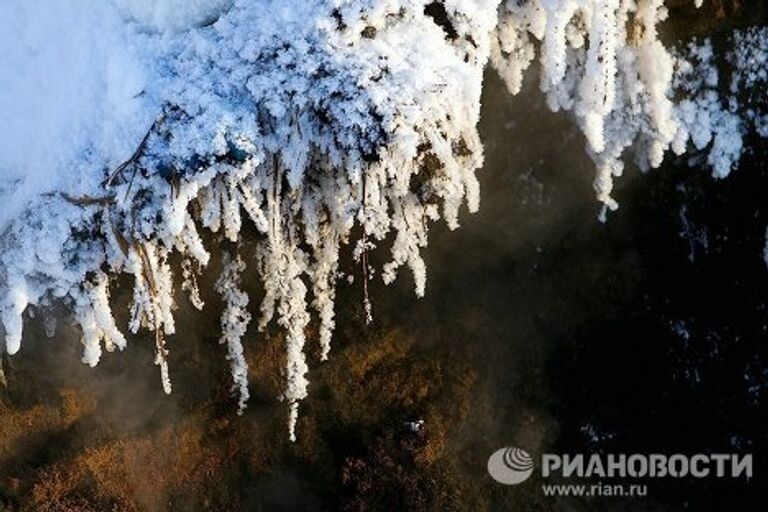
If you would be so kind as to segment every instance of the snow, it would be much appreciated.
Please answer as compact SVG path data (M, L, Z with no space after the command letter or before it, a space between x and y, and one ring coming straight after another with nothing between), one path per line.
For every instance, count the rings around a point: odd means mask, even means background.
M0 109L3 113L3 128L0 134L0 198L4 202L0 214L0 230L4 230L39 193L61 190L73 193L92 190L94 173L84 172L85 168L116 165L133 151L137 140L152 120L151 109L146 108L149 99L141 94L148 77L147 66L131 36L131 30L107 4L97 1L64 0L46 3L46 9L41 9L38 2L6 0L0 6L0 52L3 56L3 75L0 84Z
M247 223L260 233L254 254L228 254L217 288L226 306L222 321L222 336L242 411L249 396L243 339L252 313L260 330L275 322L284 333L286 356L284 398L289 408L289 436L294 440L300 401L307 396L306 327L317 316L322 359L331 354L336 280L346 276L339 267L339 252L348 245L358 262L363 290L374 276L389 284L405 266L413 274L416 295L426 294L427 276L423 256L431 223L440 220L455 230L463 207L472 212L479 208L479 188L475 173L484 160L477 129L484 71L488 62L499 72L513 95L519 92L525 72L537 58L541 68L540 88L552 110L568 112L583 132L596 167L595 190L605 209L617 208L612 186L631 155L642 168L658 167L668 152L705 151L715 177L724 177L737 166L747 128L768 134L761 94L747 92L766 85L766 29L734 35L732 97L719 96L721 82L707 41L674 52L659 41L656 26L668 15L661 0L505 0L445 0L437 11L424 0L41 0L6 0L0 4L0 51L3 55L0 106L5 121L0 131L0 316L9 355L20 349L25 309L61 301L70 306L83 331L84 362L95 366L104 350L123 349L127 343L110 310L110 286L119 274L130 274L134 284L128 329L153 332L163 389L170 393L176 280L196 308L203 309L196 281L223 240L237 244ZM257 272L266 290L257 310L238 285L243 271ZM368 263L368 252L380 247L391 255L378 271ZM181 269L171 268L170 257L180 255Z
M212 23L233 4L233 0L114 0L114 4L122 14L140 23L146 27L159 31L174 31L183 30Z

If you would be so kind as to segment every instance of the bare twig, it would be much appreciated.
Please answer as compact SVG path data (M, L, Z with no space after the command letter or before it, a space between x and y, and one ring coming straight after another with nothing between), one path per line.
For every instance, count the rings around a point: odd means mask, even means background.
M164 119L164 116L162 116L156 120L155 120L140 142L136 149L130 157L116 168L105 181L102 185L109 187L117 176L122 174L127 167L136 163L143 153L150 135L156 128L160 120Z
M143 276L149 287L151 293L155 298L157 295L157 289L150 261L144 245L136 242L135 247L142 261L142 270Z
M363 170L362 183L362 199L363 217L362 221L363 225L363 247L361 255L362 274L363 284L363 302L366 318L366 326L372 322L372 307L369 295L368 282L369 282L368 261L368 236L366 222L367 191L366 189L367 173Z
M126 258L129 256L129 249L130 247L128 242L119 230L115 226L111 221L110 223L110 227L120 249L123 254Z
M87 195L79 196L72 196L64 192L59 192L58 195L67 201L78 206L94 206L92 205L104 206L112 204L115 202L115 195L113 194L101 197L96 197Z
M122 175L129 166L135 165L145 152L148 141L152 133L156 131L165 121L169 110L172 111L178 109L172 105L170 108L166 108L160 116L156 118L148 130L131 156L124 162L117 167L103 183L102 185L106 187L111 186L113 182L118 176ZM132 183L136 173L135 168L130 181ZM129 188L130 191L130 183Z

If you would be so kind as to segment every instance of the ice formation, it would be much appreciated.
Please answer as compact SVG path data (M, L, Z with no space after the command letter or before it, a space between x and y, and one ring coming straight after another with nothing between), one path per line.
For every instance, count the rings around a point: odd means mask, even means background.
M285 333L285 400L290 407L289 432L294 440L299 401L307 396L306 332L314 311L323 359L330 353L340 252L347 245L358 262L364 289L372 275L367 253L379 245L391 255L379 273L388 284L404 266L413 274L417 295L425 294L426 272L421 252L427 244L428 224L441 219L456 229L462 204L471 212L480 207L476 171L484 162L477 127L484 69L489 62L501 75L514 95L520 91L525 71L537 58L541 68L540 87L552 109L569 111L583 132L597 168L595 191L607 210L618 207L611 190L630 149L641 168L658 167L668 149L680 154L692 148L706 152L715 177L727 176L742 152L742 134L751 125L764 136L768 130L762 96L746 93L765 81L768 34L763 28L735 35L732 60L736 68L725 100L711 48L705 41L672 53L658 39L657 26L667 16L662 0L313 0L122 1L46 1L48 10L32 9L22 0L8 0L0 8L0 45L9 81L0 88L0 109L9 117L0 134L0 224L3 251L0 257L0 308L6 351L13 355L21 345L24 310L62 300L71 307L83 330L84 362L95 366L104 350L123 349L127 342L110 311L110 284L120 273L132 276L134 284L129 330L152 332L164 390L171 391L168 363L174 326L174 283L179 283L195 307L204 308L195 281L219 243L240 242L245 222L255 230L255 255L226 254L216 289L223 299L222 334L241 411L249 396L243 343L253 310L239 283L242 271L257 272L265 288L256 324L261 331L274 321ZM181 259L180 269L170 265L171 257Z
M251 316L247 308L249 303L249 297L240 287L240 276L246 267L239 255L234 256L224 253L223 258L223 270L215 285L215 291L223 297L225 306L221 319L222 336L220 342L227 345L227 357L230 361L233 380L233 389L237 391L239 396L238 405L238 413L242 413L249 398L248 381L248 366L245 358L242 340L246 333Z
M740 105L742 94L761 95L767 67L768 31L764 28L734 33L734 55L729 56L735 68L728 96L721 96L719 76L710 42L692 43L678 51L664 46L658 36L658 25L669 16L663 0L535 0L525 1L507 0L501 7L497 33L493 43L491 60L513 95L520 91L525 71L535 59L538 45L541 71L540 86L552 111L566 110L572 113L587 140L587 150L598 167L594 184L598 200L605 205L600 218L619 205L612 196L614 178L622 176L628 152L642 170L658 167L669 149L679 156L690 149L689 141L696 149L708 152L708 163L715 177L726 177L736 165L743 151L742 138L748 127L745 121L752 121L762 136L765 131L765 118L758 119L750 105Z

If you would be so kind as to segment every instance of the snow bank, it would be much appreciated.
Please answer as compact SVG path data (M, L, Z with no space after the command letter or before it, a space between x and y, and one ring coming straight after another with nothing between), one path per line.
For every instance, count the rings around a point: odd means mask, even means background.
M568 110L584 132L597 167L597 199L613 209L612 180L622 172L624 152L632 148L641 167L658 166L667 150L705 149L716 176L728 174L741 152L741 135L747 121L759 125L762 114L737 117L740 90L764 76L765 65L754 58L766 49L765 31L744 33L732 60L751 74L733 80L733 101L721 102L709 47L693 46L676 56L659 43L655 28L665 15L661 0L518 0L386 0L48 1L34 11L22 0L10 0L0 5L0 50L5 56L0 108L8 120L0 131L0 227L3 231L0 261L0 312L8 354L19 350L26 307L63 300L83 327L84 362L95 366L103 350L123 349L127 342L112 316L109 300L110 281L123 272L135 280L129 330L153 332L164 390L171 392L168 362L174 331L174 282L180 282L195 307L202 308L195 280L218 246L204 246L199 231L213 232L213 240L239 243L243 224L250 223L258 232L255 255L228 255L216 289L223 299L222 332L241 409L249 398L244 350L252 303L238 285L241 272L257 272L264 284L257 325L260 330L275 321L286 334L286 384L283 396L290 406L290 437L294 438L299 401L307 395L306 328L315 313L324 359L330 353L340 249L349 244L359 264L363 290L373 274L366 254L389 239L390 259L379 272L390 283L403 266L413 273L418 296L425 293L426 273L421 251L427 244L429 223L442 219L455 229L462 204L474 212L480 205L475 171L482 165L482 148L477 132L484 67L490 60L516 94L524 73L537 56L542 68L541 87L553 110ZM180 255L181 268L171 268L169 256Z
M131 29L105 2L72 0L45 2L47 8L40 8L40 2L9 0L0 4L0 53L3 57L0 85L0 111L4 114L0 136L0 230L4 230L40 193L58 191L85 193L97 188L100 168L114 166L128 157L155 115L148 104L150 100L142 93L149 78L149 58L136 43Z

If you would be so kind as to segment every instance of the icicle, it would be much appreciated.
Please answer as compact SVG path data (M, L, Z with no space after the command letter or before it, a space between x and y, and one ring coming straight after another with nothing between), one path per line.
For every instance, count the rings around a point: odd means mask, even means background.
M7 284L7 290L5 299L2 305L2 320L5 331L5 350L10 355L14 354L20 349L23 326L23 320L22 316L29 303L26 280L17 276L13 276L13 280Z
M197 278L198 271L193 268L193 264L189 259L185 258L181 262L182 268L182 290L187 292L191 305L202 312L205 304L201 299Z
M167 361L168 352L164 347L164 341L161 334L158 330L156 333L156 346L157 348L155 360L155 365L159 366L161 375L161 383L164 393L168 395L172 393L172 386L169 374L168 362Z
M82 341L84 347L83 362L93 367L98 363L102 352L101 347L102 339L106 350L111 352L115 346L121 350L126 347L127 341L116 325L109 304L108 284L107 276L102 273L98 273L93 280L94 282L84 284L85 292L78 297L76 308L76 316L83 332Z
M240 289L240 275L246 267L239 255L231 256L226 251L223 255L223 268L220 276L215 285L215 289L221 296L225 304L221 319L222 335L219 342L227 346L227 358L230 362L234 390L239 393L238 406L238 414L242 414L249 398L248 381L248 366L245 358L242 338L246 332L251 316L247 309L249 301L247 294Z
M171 394L171 387L167 359L169 352L166 346L165 336L175 333L175 325L172 313L173 301L173 291L171 270L167 260L167 251L163 248L151 243L136 243L129 253L129 271L134 274L134 299L131 308L131 316L130 329L135 333L143 326L154 332L156 351L155 364L160 367L163 390L167 394Z
M298 401L306 397L308 384L305 376L308 370L303 349L305 342L305 329L309 321L306 302L306 287L301 279L306 263L306 257L299 247L294 226L284 216L284 212L291 206L281 202L281 192L283 176L281 167L276 156L273 160L271 186L267 202L269 229L268 242L257 255L265 285L266 292L261 307L262 314L259 326L263 330L278 311L277 323L286 331L286 387L282 396L289 403L291 410L289 421L289 437L295 441L295 426L298 413Z
M616 11L619 6L618 0L603 0L594 2L586 65L580 91L579 115L583 117L583 129L592 150L599 154L605 149L604 130L605 119L614 107L615 90L617 41L616 36ZM548 34L547 37L559 37L564 38L564 34Z

